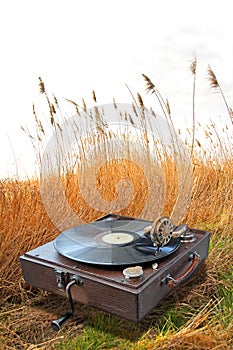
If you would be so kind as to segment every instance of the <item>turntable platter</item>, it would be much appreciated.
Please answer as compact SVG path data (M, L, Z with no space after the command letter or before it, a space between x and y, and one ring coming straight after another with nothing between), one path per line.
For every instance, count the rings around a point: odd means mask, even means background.
M54 246L58 253L70 259L84 263L111 266L117 266L141 264L158 260L168 256L178 249L180 242L179 238L172 238L168 244L160 248L154 247L152 241L143 234L143 229L152 223L144 220L133 219L135 220L123 220L101 221L97 221L79 226L64 231L54 240Z

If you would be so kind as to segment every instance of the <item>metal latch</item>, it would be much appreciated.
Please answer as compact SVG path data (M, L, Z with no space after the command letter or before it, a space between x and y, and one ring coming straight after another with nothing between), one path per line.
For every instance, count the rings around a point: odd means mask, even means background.
M60 270L55 269L55 273L56 277L57 286L59 289L63 288L63 290L66 286L68 282L68 277L69 277L68 273Z

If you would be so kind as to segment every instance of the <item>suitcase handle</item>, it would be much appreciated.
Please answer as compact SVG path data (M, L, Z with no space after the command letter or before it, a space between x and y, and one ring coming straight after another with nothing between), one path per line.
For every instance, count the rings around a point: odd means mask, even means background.
M193 260L191 264L187 270L180 276L175 279L170 275L166 276L167 283L170 288L172 288L176 286L178 286L184 283L194 274L198 267L201 261L200 255L196 252L194 252L193 254L192 252L191 259Z

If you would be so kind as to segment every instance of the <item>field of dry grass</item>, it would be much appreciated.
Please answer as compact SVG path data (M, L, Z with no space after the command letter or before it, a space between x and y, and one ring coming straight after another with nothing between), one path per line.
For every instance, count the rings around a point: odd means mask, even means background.
M201 143L190 138L189 147L191 154L193 182L191 192L190 203L182 220L192 227L211 231L209 258L189 283L179 288L167 298L140 323L134 324L92 309L87 306L79 305L74 317L69 324L56 334L50 327L50 322L55 318L59 308L59 315L67 310L67 301L26 285L22 276L19 260L19 256L30 250L56 238L60 232L49 216L41 197L39 178L23 180L17 179L0 179L0 204L1 208L0 237L0 349L154 349L178 349L182 350L201 349L233 349L232 297L233 273L232 267L233 249L233 178L232 137L227 144L218 139L210 139L217 127L212 126L212 133L205 127L206 137L210 138L209 149L202 148ZM128 179L133 185L133 198L127 207L117 211L123 215L139 217L147 198L146 183L141 180L143 176L141 168L128 156L118 160L108 161L103 168L98 165L96 185L102 196L108 201L113 201L116 197L116 185L120 179ZM98 210L90 210L90 205L84 200L80 188L79 177L79 166L87 183L92 179L94 162L87 162L84 169L79 165L76 169L68 167L61 177L63 189L68 202L73 211L80 215L83 221L90 222L105 213ZM166 185L166 196L162 213L169 216L172 212L178 192L179 184L176 165L172 157L166 154L161 163ZM157 171L158 163L144 157L145 166L151 168L147 176L147 182ZM56 115L49 97L45 94L50 110L50 121L53 128L58 129L59 125L54 119ZM43 127L37 117L36 121L39 143L43 134ZM154 220L154 206L147 208L146 216ZM42 81L40 81L41 92L45 93Z

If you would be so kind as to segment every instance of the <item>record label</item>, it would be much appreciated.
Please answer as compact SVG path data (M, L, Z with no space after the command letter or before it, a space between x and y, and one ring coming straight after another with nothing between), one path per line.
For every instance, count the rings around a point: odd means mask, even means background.
M104 235L102 237L103 242L105 243L117 245L127 244L133 241L134 241L134 237L131 234L127 233L119 232L116 232L112 233L107 233Z

